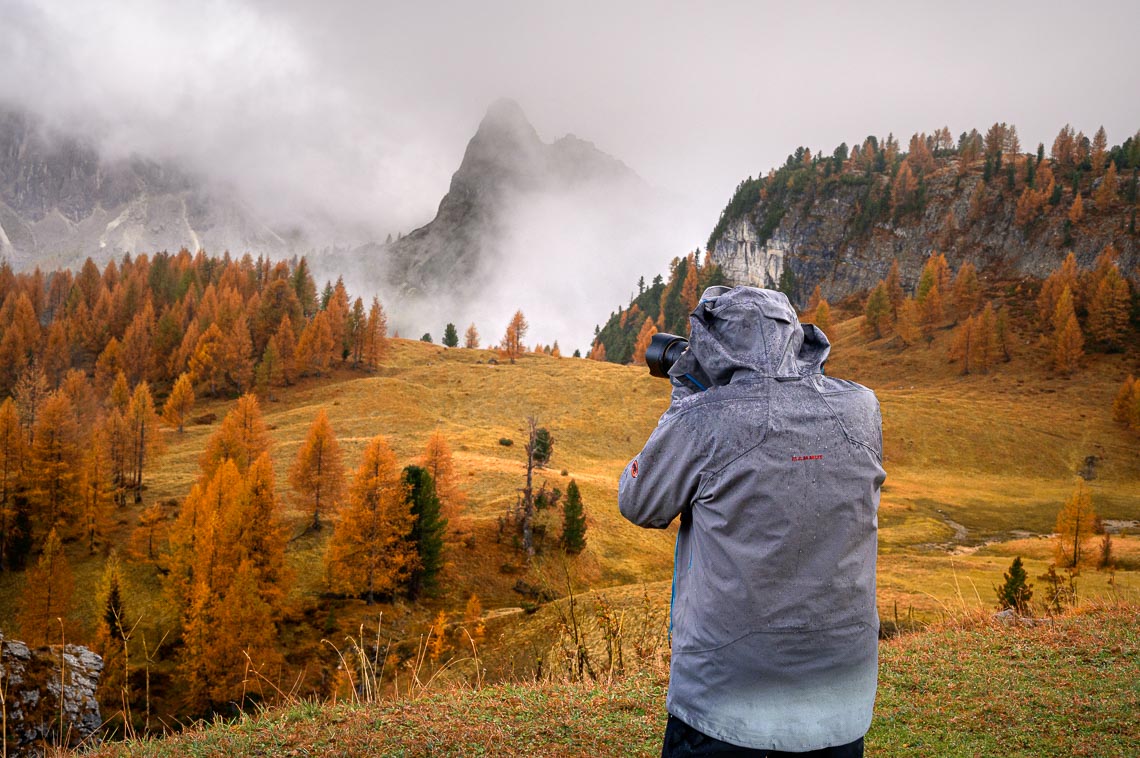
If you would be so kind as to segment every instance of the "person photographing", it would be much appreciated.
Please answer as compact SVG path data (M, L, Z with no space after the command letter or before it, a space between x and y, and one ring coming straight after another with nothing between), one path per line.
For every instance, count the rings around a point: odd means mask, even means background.
M638 526L661 529L679 517L670 618L672 650L663 755L779 756L788 753L831 757L861 756L876 694L878 619L875 595L878 504L883 481L881 416L875 394L863 386L823 375L831 344L815 325L802 325L784 293L750 287L707 289L690 316L690 340L660 334L646 356L652 373L671 379L673 401L640 453L624 469L618 490L621 515Z

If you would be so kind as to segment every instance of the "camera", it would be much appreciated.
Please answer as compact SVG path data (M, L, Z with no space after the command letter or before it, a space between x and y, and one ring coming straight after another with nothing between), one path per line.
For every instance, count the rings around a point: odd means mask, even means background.
M688 340L682 337L667 333L657 333L652 336L651 341L645 352L645 360L652 377L668 378L668 373L672 366L687 348Z

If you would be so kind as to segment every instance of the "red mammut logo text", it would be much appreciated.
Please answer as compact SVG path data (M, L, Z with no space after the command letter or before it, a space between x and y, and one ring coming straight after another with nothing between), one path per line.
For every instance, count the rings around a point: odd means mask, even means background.
M793 462L808 461L817 460L821 460L825 457L821 454L817 454L813 455L794 455L790 457Z

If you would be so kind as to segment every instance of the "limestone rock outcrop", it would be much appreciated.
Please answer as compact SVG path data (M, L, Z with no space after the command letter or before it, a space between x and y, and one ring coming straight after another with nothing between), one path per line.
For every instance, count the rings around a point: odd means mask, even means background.
M986 277L1047 276L1072 250L1082 268L1091 268L1097 256L1111 243L1118 251L1121 270L1134 273L1140 265L1140 238L1133 229L1134 204L1124 201L1130 176L1117 181L1121 200L1108 208L1089 208L1079 226L1069 225L1067 213L1074 195L1066 185L1059 200L1030 225L1018 225L1015 208L1023 187L1008 188L1004 175L991 181L971 210L973 194L983 180L981 161L960 174L957 157L939 157L936 168L925 179L925 202L920 212L894 216L884 202L891 195L890 178L884 175L818 178L815 184L760 200L735 217L726 219L711 241L712 257L733 284L775 287L782 283L797 306L804 307L815 285L820 285L823 296L832 302L871 288L886 275L897 257L904 284L913 288L931 251L944 252L953 270L969 260ZM883 211L860 218L867 203L883 202Z
M44 744L63 744L69 747L90 743L103 723L95 694L103 668L103 659L86 647L76 645L56 646L32 649L22 642L0 637L0 690L3 694L7 731L7 743L10 755L42 755Z

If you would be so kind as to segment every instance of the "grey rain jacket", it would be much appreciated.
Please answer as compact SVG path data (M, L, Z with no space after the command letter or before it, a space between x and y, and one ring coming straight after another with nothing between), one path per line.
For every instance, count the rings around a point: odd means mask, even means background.
M747 287L708 289L691 315L690 345L672 368L673 401L639 455L628 464L620 480L619 505L623 517L640 526L663 529L679 514L671 614L672 652L667 711L703 733L742 747L804 752L853 742L868 731L876 691L878 618L875 597L877 512L884 473L880 411L874 393L859 384L822 375L830 346L826 336L812 325L802 326L784 293Z

